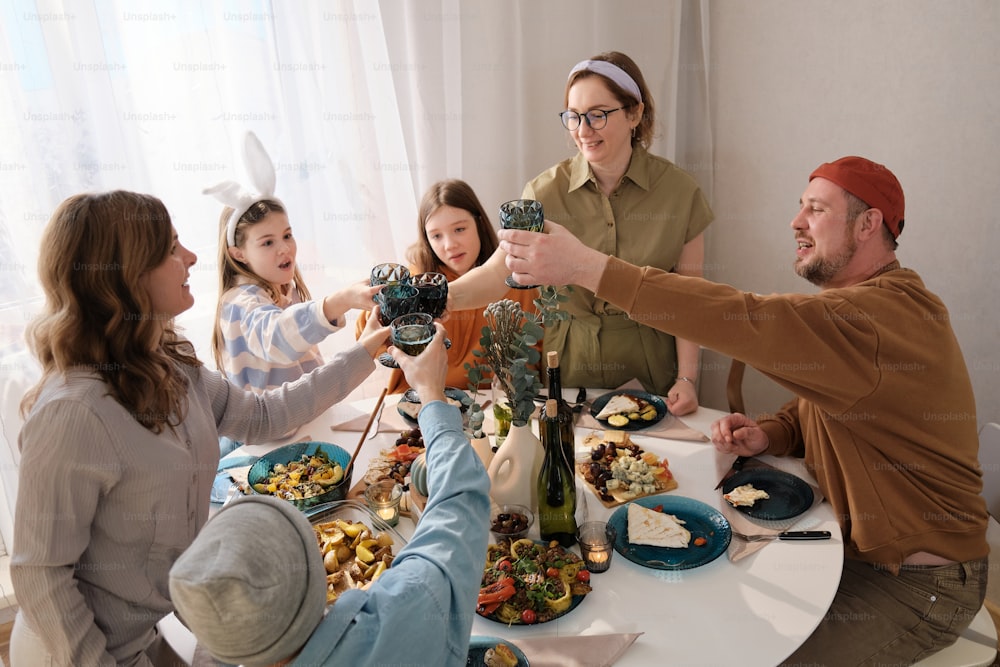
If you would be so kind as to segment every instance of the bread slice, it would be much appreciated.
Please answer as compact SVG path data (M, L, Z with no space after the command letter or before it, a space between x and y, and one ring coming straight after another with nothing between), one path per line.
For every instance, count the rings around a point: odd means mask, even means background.
M687 548L691 538L691 533L681 525L685 522L675 516L655 511L633 502L628 505L627 517L628 527L628 541L633 544L672 548Z
M622 414L627 414L635 412L640 412L644 406L642 402L635 397L628 394L614 394L608 401L602 410L596 415L596 419L601 420L606 420L613 415Z

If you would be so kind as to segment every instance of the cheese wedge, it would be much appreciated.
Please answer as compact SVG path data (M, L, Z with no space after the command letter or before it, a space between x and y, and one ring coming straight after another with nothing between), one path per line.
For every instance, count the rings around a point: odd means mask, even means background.
M672 515L666 514L649 509L635 503L629 503L627 517L629 542L633 544L672 548L687 548L691 538L691 533L681 525L685 522Z
M596 415L596 419L601 420L605 420L609 417L618 414L627 414L635 412L641 412L644 404L631 395L625 394L617 394L612 396L602 410Z

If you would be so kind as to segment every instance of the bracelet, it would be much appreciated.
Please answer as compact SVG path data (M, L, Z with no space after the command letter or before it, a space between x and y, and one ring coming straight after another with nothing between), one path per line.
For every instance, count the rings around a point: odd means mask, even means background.
M696 381L684 376L681 376L676 378L677 383L678 382L682 382L680 381L691 383L692 385L696 384Z

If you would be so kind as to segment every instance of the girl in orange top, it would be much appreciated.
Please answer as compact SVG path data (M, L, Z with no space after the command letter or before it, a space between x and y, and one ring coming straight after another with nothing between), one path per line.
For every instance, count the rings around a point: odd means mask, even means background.
M451 179L437 182L428 189L422 198L418 214L418 241L407 250L407 259L412 276L426 272L440 272L451 282L487 260L498 246L498 240L487 213L472 188L463 180ZM452 344L448 354L447 386L466 389L468 385L466 362L473 366L477 360L472 353L478 348L482 329L487 324L481 308L457 311L450 311L444 324ZM525 312L537 312L532 302L538 295L537 290L522 290L512 289L503 297L518 302ZM408 386L400 370L394 370L388 383L389 393L405 391ZM362 313L357 323L358 335L363 330L369 313Z

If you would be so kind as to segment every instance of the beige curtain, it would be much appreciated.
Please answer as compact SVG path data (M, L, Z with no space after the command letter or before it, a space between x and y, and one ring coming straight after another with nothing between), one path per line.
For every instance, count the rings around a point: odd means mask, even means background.
M5 8L0 29L0 58L5 64L0 107L4 138L0 192L0 260L6 279L0 282L0 396L4 396L0 470L0 534L9 545L17 476L17 397L38 375L22 343L23 328L41 303L34 276L38 239L51 211L63 198L77 192L123 188L153 193L165 201L182 241L200 256L191 278L197 305L178 319L206 361L217 296L217 222L220 206L200 190L223 179L245 179L240 150L243 133L255 130L277 166L277 194L286 202L300 247L299 263L314 296L364 277L375 262L403 259L405 248L416 239L416 204L422 192L437 179L460 176L474 186L489 211L519 194L526 180L575 151L559 121L566 74L577 61L606 50L626 51L641 66L656 102L660 134L652 150L681 164L711 193L712 144L708 110L708 3L695 0L460 0L309 0L293 3L207 3L182 10L126 1L89 4L52 0L24 11Z

